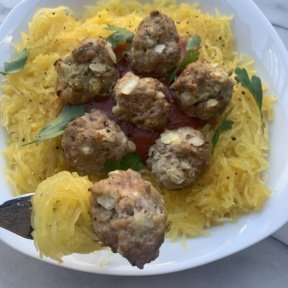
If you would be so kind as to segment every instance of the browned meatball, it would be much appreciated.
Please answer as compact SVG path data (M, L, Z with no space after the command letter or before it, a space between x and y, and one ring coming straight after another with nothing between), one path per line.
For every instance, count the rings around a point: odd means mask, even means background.
M223 112L230 101L232 96L234 82L229 77L228 73L218 66L215 67L209 64L198 61L189 65L180 75L171 87L175 91L176 99L185 113L189 116L191 116L206 120L219 115Z
M177 65L180 58L180 49L178 44L179 40L179 36L174 23L169 17L157 11L154 11L140 23L132 43L132 48L130 57L132 68L138 73L145 75L164 76Z
M93 99L108 96L119 76L118 70L116 68L116 57L109 43L102 39L86 39L79 44L71 53L61 58L55 62L55 67L58 74L56 89L58 95L65 103L76 104L82 104L88 102Z
M109 173L108 179L102 180L94 184L91 189L91 196L93 223L93 228L102 243L110 247L114 253L118 252L129 261L132 265L142 269L144 265L156 259L159 254L159 249L164 240L166 221L167 218L164 212L164 204L160 193L154 188L150 182L144 181L139 173L129 169L128 171L114 171Z
M201 132L190 127L184 127L176 130L168 130L161 134L160 138L156 142L150 149L147 163L152 172L163 186L169 190L175 190L184 188L190 186L205 169L207 167L210 157L210 145Z
M98 110L93 110L93 111L73 120L65 129L62 140L62 146L67 163L81 174L91 174L101 172L106 161L110 159L121 160L124 155L135 150L135 144L128 140L126 136L117 124L108 118L106 114Z
M158 80L151 78L140 78L131 72L127 72L124 77L118 80L114 89L114 93L116 104L113 108L113 112L119 119L131 122L137 127L149 130L159 130L165 127L165 126L170 114L170 105L165 97L165 91L166 87Z

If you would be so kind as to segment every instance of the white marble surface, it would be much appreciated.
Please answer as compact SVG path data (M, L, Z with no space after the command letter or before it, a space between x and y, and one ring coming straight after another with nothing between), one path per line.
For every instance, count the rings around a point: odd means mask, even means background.
M72 288L80 287L84 288L93 287L133 287L137 288L148 287L154 288L166 287L164 288L176 287L180 288L185 287L227 287L236 288L240 287L255 288L281 288L288 287L288 223L283 228L279 230L271 236L257 244L245 250L226 258L204 266L185 271L162 276L144 277L118 277L104 276L72 271L65 269L60 269L56 267L31 258L13 250L0 242L0 288L28 288L68 287ZM271 22L288 48L288 0L254 0ZM19 0L0 0L0 23L15 4Z

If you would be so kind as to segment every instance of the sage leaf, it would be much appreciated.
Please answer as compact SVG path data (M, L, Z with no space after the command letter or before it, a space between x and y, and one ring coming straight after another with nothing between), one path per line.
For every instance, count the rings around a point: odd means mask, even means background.
M201 42L201 37L197 35L192 36L194 37L189 37L187 40L185 51L186 49L186 51L183 57L176 67L171 73L170 77L169 78L169 83L172 83L175 79L176 78L179 71L184 69L190 64L198 60L200 54L199 50Z
M187 40L186 47L186 51L193 49L198 49L199 45L200 47L201 41L201 37L197 35L192 36L194 37L189 37Z
M0 74L5 75L3 76L21 71L22 71L25 65L29 55L29 53L28 49L25 49L13 59L10 61L4 63L4 70L2 71L0 71Z
M198 50L188 50L184 56L182 60L178 66L178 70L180 69L184 69L190 64L198 60L200 54Z
M107 174L112 171L119 170L126 170L131 169L135 171L140 171L144 169L144 164L142 163L140 154L137 152L131 152L133 153L129 153L124 156L121 161L112 160L108 160L105 162L103 171L106 175Z
M64 106L59 115L53 120L40 130L39 134L36 136L34 140L28 143L25 143L23 146L42 141L54 138L62 134L63 134L65 127L73 120L78 117L82 116L85 112L85 107L82 105L64 105Z
M131 43L134 37L134 33L124 28L119 27L115 25L112 25L108 24L106 28L108 30L115 31L115 32L108 36L106 39L112 46L114 49L118 44L125 43Z

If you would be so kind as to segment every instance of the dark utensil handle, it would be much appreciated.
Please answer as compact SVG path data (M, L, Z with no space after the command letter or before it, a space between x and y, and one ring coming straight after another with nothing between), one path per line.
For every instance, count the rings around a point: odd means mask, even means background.
M31 200L31 195L22 197L7 201L0 206L0 227L4 228L16 234L28 239L33 239L31 234L33 230L31 226L31 213L32 209Z

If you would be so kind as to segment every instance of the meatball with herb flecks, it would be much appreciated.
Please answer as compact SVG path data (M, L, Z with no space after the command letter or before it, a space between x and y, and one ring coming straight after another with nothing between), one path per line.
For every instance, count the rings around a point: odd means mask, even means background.
M57 60L54 64L58 75L56 89L57 94L65 103L74 104L81 104L86 103L94 99L97 99L108 96L119 76L116 66L116 57L111 47L111 44L102 39L86 39L79 44L71 53Z
M94 174L102 171L106 161L111 159L119 161L128 153L135 151L135 147L134 143L128 140L126 136L117 124L108 118L106 114L98 110L93 110L93 111L75 119L65 128L61 144L64 151L65 158L70 167L77 170L81 174Z
M109 246L114 253L118 252L129 261L132 265L142 269L144 265L156 259L159 254L159 249L164 240L165 231L167 218L164 211L164 203L161 194L154 188L150 182L144 181L140 173L130 170L122 171L117 170L109 173L109 177L96 183L90 188L91 194L91 198L93 225L94 231L104 245Z
M130 59L131 65L134 71L142 75L164 76L175 67L180 59L179 37L174 21L167 16L157 11L154 11L141 22L135 34L132 44Z
M168 130L161 134L160 137L150 149L147 163L152 172L160 183L168 190L175 190L189 187L206 168L210 158L210 145L201 132L190 127L184 127L174 130Z
M116 104L113 108L113 112L119 119L127 121L133 124L139 128L142 128L148 130L160 130L164 128L168 120L170 113L170 105L165 96L165 91L166 87L159 81L153 78L141 78L135 75L131 72L127 72L124 77L118 80L114 88L114 95Z
M188 65L174 83L172 84L171 89L174 90L177 101L185 113L189 116L196 117L205 120L218 116L225 110L231 99L234 85L233 81L229 78L229 74L224 69L219 66L214 66L212 65L198 61L189 65Z

